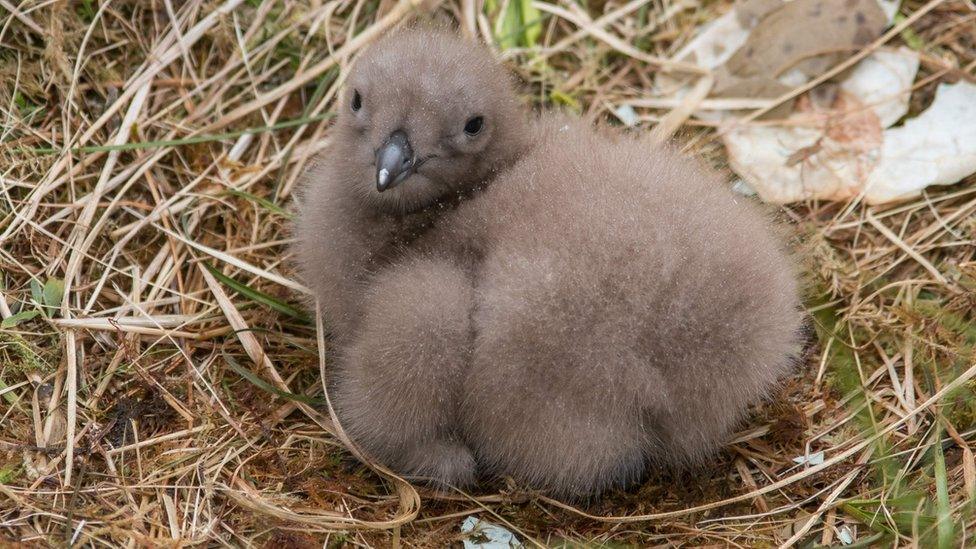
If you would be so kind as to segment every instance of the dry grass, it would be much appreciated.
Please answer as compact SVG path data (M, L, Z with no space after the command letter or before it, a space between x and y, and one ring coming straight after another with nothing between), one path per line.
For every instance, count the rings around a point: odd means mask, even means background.
M477 494L437 497L364 463L348 450L320 390L322 321L304 317L287 255L288 201L304 165L329 139L329 111L351 56L387 29L429 11L459 21L463 30L490 39L491 21L479 1L320 0L1 0L0 22L0 314L10 326L0 330L0 545L91 545L442 546L458 540L458 524L468 513L509 526L530 544L674 544L755 546L836 544L850 530L863 544L953 546L974 535L976 412L976 179L930 192L919 200L887 207L814 202L785 208L810 280L809 305L818 332L801 368L772 401L761 406L710 470L648 479L643 486L573 509L500 481ZM596 119L609 118L607 106L651 95L653 69L685 70L667 59L698 27L729 7L724 0L549 1L537 4L543 27L533 48L509 44L500 54L524 80L527 102L566 105ZM909 43L926 53L913 110L926 106L938 82L975 77L976 13L970 0L937 0L892 41ZM687 149L725 166L714 131L666 111L644 109L644 124L676 129ZM797 465L792 458L822 452L823 465ZM908 0L901 12L910 18L923 4Z

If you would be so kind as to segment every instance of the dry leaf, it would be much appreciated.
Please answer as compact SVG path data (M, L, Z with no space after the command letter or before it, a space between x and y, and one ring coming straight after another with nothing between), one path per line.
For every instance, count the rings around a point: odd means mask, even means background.
M842 83L833 103L827 107L817 105L806 95L797 102L796 110L782 126L745 126L731 129L723 136L733 169L767 202L782 203L811 199L846 200L863 194L865 202L875 204L912 197L929 185L953 183L976 170L976 86L964 82L940 87L934 105L899 128L885 129L907 113L910 88L918 69L918 56L910 50L903 48L897 51L879 50L860 63Z
M812 78L826 71L843 58L879 37L887 22L885 15L875 0L794 0L762 17L745 42L725 63L718 77L720 90L723 82L755 77L777 78L792 70L799 70L806 78Z
M767 99L780 97L790 90L827 70L842 58L879 35L889 19L877 0L795 0L785 3L781 0L746 0L737 3L733 9L710 24L674 56L677 60L694 63L704 68L714 70L716 80L711 97ZM662 74L657 81L664 93L680 98L688 92L688 82ZM761 119L778 119L787 116L793 110L794 102L789 100L763 115ZM699 113L695 116L712 121L720 121L725 113Z

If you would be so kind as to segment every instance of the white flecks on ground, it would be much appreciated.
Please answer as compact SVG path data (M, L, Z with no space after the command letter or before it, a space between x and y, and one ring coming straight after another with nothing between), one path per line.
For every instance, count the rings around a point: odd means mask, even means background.
M746 196L754 196L758 193L747 183L741 179L736 179L732 185L732 190L737 193Z
M512 532L500 526L482 520L473 516L469 516L461 523L461 532L466 535L462 542L465 549L503 549L520 548L524 546Z
M627 127L634 127L638 122L638 116L633 106L627 104L616 107L613 111L614 115Z
M808 464L814 466L822 464L824 460L824 452L820 451L812 454L802 456L794 457L793 461L798 464Z
M851 545L856 539L856 530L853 530L849 525L845 524L838 528L837 534L840 542L844 545Z

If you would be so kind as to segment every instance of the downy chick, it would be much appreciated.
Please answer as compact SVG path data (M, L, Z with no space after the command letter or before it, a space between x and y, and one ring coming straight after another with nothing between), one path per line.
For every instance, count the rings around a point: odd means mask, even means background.
M344 427L370 454L403 473L444 485L469 486L479 473L508 476L562 498L586 497L636 480L648 466L677 467L700 463L718 449L752 402L763 397L786 370L797 347L800 315L793 269L759 208L729 191L715 175L670 150L633 137L602 134L576 120L550 114L536 121L520 108L508 76L485 49L447 32L413 28L383 39L362 55L350 74L331 145L306 179L295 247L302 270L333 333L336 349L335 396Z

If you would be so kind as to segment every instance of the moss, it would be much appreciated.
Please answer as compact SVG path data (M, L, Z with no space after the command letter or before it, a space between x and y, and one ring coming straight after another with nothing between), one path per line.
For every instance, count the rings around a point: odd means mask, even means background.
M29 341L17 334L9 331L0 331L0 364L19 372L36 372L43 375L54 371L56 361L52 361L50 355L56 351L52 350L45 353L40 350L36 344ZM58 349L58 346L48 346L49 349Z
M7 466L0 467L0 485L7 485L11 484L20 477L23 471L21 467L9 465Z

